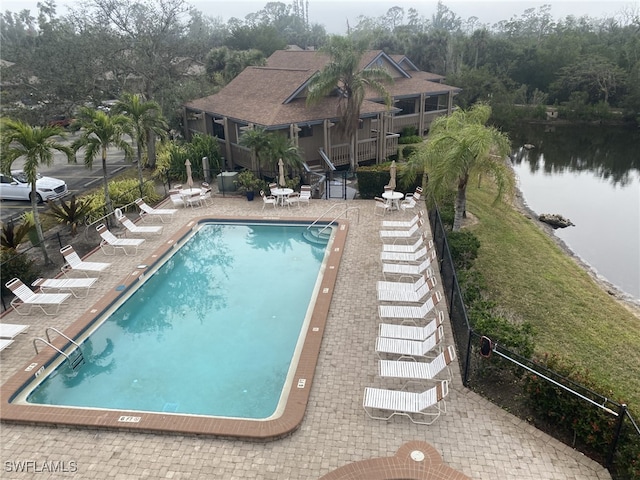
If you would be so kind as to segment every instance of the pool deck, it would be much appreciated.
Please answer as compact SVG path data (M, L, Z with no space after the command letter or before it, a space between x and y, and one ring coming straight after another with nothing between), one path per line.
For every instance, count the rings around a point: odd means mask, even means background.
M321 345L304 419L299 428L283 438L264 442L196 435L157 434L95 428L57 427L7 423L0 424L1 477L22 479L38 473L37 478L75 478L110 479L143 478L290 479L385 478L400 472L407 478L451 478L535 480L543 479L592 480L611 479L606 469L576 451L532 427L462 386L458 365L454 362L446 413L430 426L412 424L407 418L399 415L386 422L369 418L361 407L365 386L394 387L394 383L377 378L377 357L374 346L378 328L376 281L382 278L380 260L381 242L378 235L381 217L374 215L374 201L354 200L345 203L354 208L348 213L349 229ZM102 277L86 299L70 299L55 318L38 313L22 317L12 312L2 317L2 323L30 324L31 328L0 354L0 380L2 384L33 361L32 337L43 336L47 325L65 331L134 271L141 260L157 249L195 217L209 216L273 218L305 217L315 220L335 202L316 200L299 208L264 208L260 199L250 202L238 197L216 198L212 207L181 209L160 237L147 237L146 248L137 256L106 256L98 249L89 260L113 262L111 273ZM419 470L408 456L415 448L427 455ZM445 321L445 341L450 344L452 336L450 325ZM408 219L397 211L387 215L386 219ZM438 467L438 454L445 465Z

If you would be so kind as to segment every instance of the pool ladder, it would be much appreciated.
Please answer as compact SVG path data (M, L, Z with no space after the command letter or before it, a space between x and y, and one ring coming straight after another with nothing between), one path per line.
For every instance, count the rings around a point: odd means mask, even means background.
M46 340L40 337L33 338L33 345L37 355L39 353L36 342L38 340L55 350L66 358L73 371L85 363L84 356L79 344L78 344L73 340L57 329L53 327L47 327L45 330ZM70 342L77 347L69 354L67 354L52 344L49 333L50 329Z

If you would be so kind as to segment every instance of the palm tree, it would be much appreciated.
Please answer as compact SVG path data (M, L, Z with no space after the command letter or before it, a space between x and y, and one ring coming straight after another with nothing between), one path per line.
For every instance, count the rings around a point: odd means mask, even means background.
M269 147L269 135L263 127L254 126L256 127L246 129L239 138L239 144L250 149L255 157L259 168L263 162L263 157L265 157Z
M80 148L84 148L84 163L87 168L92 168L94 159L100 154L102 162L103 184L105 198L106 214L114 212L108 189L107 164L107 151L109 147L114 146L124 151L126 159L130 159L132 155L132 148L122 137L126 134L132 134L129 119L121 114L110 116L99 110L83 107L78 117L77 123L82 129L81 136L72 144L72 148L77 152Z
M73 150L67 146L58 142L55 137L64 137L64 130L58 126L33 127L21 121L9 119L1 119L2 170L8 173L14 161L19 158L24 157L25 162L23 168L25 174L31 187L31 192L30 196L35 226L45 263L50 263L44 242L44 237L37 207L38 199L36 184L38 177L37 169L41 165L50 166L53 161L53 150L65 153L70 164L75 159Z
M352 171L356 169L355 147L356 133L358 128L361 107L368 89L375 91L383 97L385 104L389 109L392 103L391 97L383 83L392 81L391 75L383 68L374 67L361 70L360 64L366 49L366 44L362 42L357 42L348 37L332 36L326 46L320 49L330 57L329 63L311 79L308 89L307 105L317 104L331 94L336 94L338 101L337 112L341 130L350 143L350 163Z
M487 104L478 103L467 111L460 109L453 112L450 116L438 118L432 125L426 143L408 160L407 168L402 171L403 176L411 177L421 166L428 175L429 194L440 200L452 187L456 188L455 212L453 230L458 231L466 214L466 189L471 175L487 175L493 178L497 187L497 202L507 193L511 194L515 188L515 177L513 171L506 162L506 158L510 151L510 142L508 136L495 128L486 125L492 110Z
M160 105L154 101L144 101L141 95L137 94L124 93L114 107L113 112L117 114L122 114L129 118L133 138L136 144L137 154L137 163L138 175L141 188L144 182L142 172L142 163L143 151L145 150L148 138L150 138L149 132L153 132L157 136L163 139L167 137L168 126L164 118L162 117Z

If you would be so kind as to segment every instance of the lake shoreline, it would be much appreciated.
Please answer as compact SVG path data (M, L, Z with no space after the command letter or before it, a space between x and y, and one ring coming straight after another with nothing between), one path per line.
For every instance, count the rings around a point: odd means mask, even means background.
M607 293L622 304L637 317L640 318L640 301L599 275L595 268L588 263L578 255L560 238L555 233L554 229L549 225L538 220L538 214L528 206L521 190L518 187L513 198L512 207L536 224L541 230L547 234L561 250L575 261L581 268L585 270L596 283Z

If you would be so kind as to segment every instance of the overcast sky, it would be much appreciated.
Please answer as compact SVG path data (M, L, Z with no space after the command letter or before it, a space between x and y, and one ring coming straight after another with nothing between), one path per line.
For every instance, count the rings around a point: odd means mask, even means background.
M625 8L639 8L640 0L617 1L585 0L538 1L520 0L442 0L445 5L464 20L476 16L481 23L492 25L502 20L507 20L514 16L520 16L526 9L539 7L546 4L551 5L551 14L556 18L563 18L569 15L579 17L585 15L598 18L614 16ZM437 0L408 1L378 0L309 0L309 15L311 23L318 23L324 25L328 33L345 33L347 24L354 26L358 23L358 17L362 15L375 18L384 15L391 7L398 6L404 8L406 14L410 8L414 8L423 16L429 19L436 10ZM208 16L222 18L225 22L232 17L243 19L247 14L260 11L268 1L242 0L223 1L217 0L190 0L189 3ZM0 10L17 12L23 9L31 9L33 16L37 15L37 0L0 0ZM66 5L75 5L82 2L70 0L57 0L58 14L64 14ZM283 0L282 3L291 4L291 0Z

